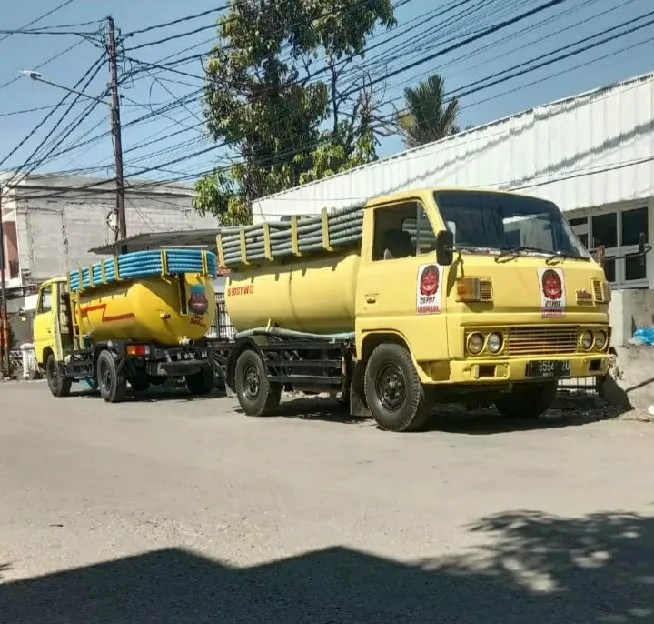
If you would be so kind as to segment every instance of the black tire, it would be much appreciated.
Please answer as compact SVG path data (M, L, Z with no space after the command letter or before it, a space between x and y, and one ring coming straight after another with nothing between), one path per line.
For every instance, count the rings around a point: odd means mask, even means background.
M558 383L554 381L540 384L524 384L515 386L510 392L497 398L494 402L497 409L504 417L511 418L538 418L550 407L556 395Z
M45 365L46 378L51 392L55 398L65 398L69 396L73 380L70 378L63 377L60 373L54 354L50 353L47 358Z
M271 382L267 379L264 364L259 354L249 348L241 354L237 361L235 371L235 390L240 405L246 415L254 417L269 415L277 408L281 400L282 384Z
M144 392L148 390L150 386L150 382L149 378L145 375L137 375L139 376L129 378L129 383L131 387L134 392L139 393Z
M212 391L214 387L214 379L213 368L209 367L206 367L197 373L186 377L186 386L190 393L194 396L206 395Z
M116 357L113 353L107 350L103 350L99 355L96 362L96 376L100 393L102 397L106 402L113 403L118 403L125 399L127 388L127 381L123 374L118 373L118 369Z
M378 346L374 349L367 363L364 376L364 392L367 404L379 427L385 430L400 432L420 430L425 425L430 415L431 407L414 366L409 351L403 346L392 343L386 343Z

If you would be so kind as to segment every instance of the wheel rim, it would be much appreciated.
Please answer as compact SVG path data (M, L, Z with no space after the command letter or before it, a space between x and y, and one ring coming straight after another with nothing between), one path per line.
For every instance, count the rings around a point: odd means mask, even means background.
M102 389L106 391L110 391L111 387L113 376L111 368L107 362L101 360L99 364L99 385L101 385Z
M406 398L406 381L403 373L399 366L392 363L388 363L379 372L376 377L375 384L376 393L384 409L391 412L398 411L404 403Z
M244 372L244 388L243 388L245 397L250 400L255 400L258 396L261 386L259 373L255 366L248 366Z

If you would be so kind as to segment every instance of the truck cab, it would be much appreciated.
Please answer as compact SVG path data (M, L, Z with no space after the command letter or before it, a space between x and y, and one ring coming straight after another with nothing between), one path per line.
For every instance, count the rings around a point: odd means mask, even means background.
M68 291L66 278L61 277L45 281L40 285L38 293L33 327L35 356L38 367L45 372L51 391L58 396L66 395L70 390L73 379L66 379L59 374L59 368L56 362L61 362L72 353L74 347L73 340L73 326L71 312L71 303Z

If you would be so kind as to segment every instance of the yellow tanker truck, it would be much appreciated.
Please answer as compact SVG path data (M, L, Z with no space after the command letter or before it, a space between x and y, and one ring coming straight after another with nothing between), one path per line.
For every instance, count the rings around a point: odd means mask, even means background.
M208 393L214 386L214 373L203 338L214 321L216 305L211 279L216 273L216 256L207 250L185 248L140 251L119 255L70 272L67 276L46 281L39 288L34 326L34 343L37 362L44 371L52 394L56 397L67 397L74 381L86 380L98 388L106 402L120 402L125 396L128 382L135 392L145 391L150 385L159 385L169 377L184 377L188 390L195 395Z
M551 405L559 378L599 376L607 373L610 332L608 313L610 289L602 270L579 241L556 205L540 198L487 190L434 188L398 192L360 205L309 218L222 230L217 240L219 268L229 275L226 290L226 309L238 333L225 359L225 382L234 390L245 413L254 417L276 411L283 388L316 393L340 393L354 416L372 416L382 429L405 431L423 427L434 403L493 404L508 417L537 417Z

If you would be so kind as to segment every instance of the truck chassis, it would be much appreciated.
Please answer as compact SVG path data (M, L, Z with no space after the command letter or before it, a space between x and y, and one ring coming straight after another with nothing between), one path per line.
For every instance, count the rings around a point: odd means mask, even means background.
M235 393L244 412L249 416L271 415L277 410L283 391L297 390L311 394L327 393L340 395L340 401L348 407L351 417L374 418L381 428L396 431L409 431L422 429L430 417L432 405L439 403L461 403L469 407L495 406L508 417L538 417L549 407L556 393L557 380L536 380L526 383L490 387L470 384L451 386L426 386L421 383L407 348L398 341L389 340L377 343L364 358L357 358L354 341L326 337L302 338L285 337L266 330L254 330L248 337L209 346L209 357L220 370L226 386Z
M128 341L97 342L84 349L76 350L63 361L56 362L53 355L46 360L45 371L50 389L56 397L68 397L73 381L88 380L92 387L97 388L105 401L115 403L125 399L128 382L135 392L145 391L150 385L160 385L170 377L184 377L188 389L192 395L205 395L214 388L214 370L208 357L206 341L177 347L165 347L155 344L136 343Z

